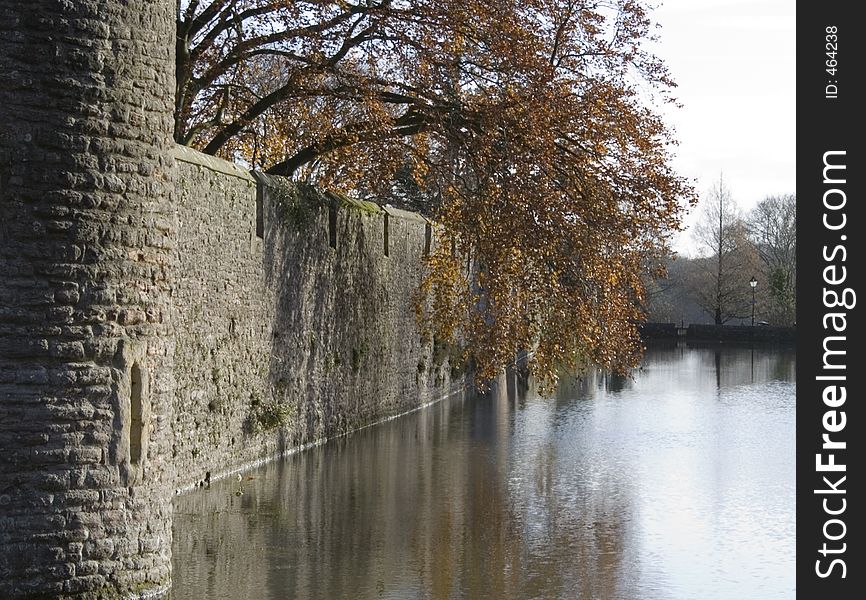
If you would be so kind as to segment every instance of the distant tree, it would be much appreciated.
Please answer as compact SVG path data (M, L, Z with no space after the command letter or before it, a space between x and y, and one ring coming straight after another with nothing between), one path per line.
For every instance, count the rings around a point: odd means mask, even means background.
M644 309L648 322L670 322L671 307L670 298L678 282L672 275L671 266L675 264L674 255L658 257L658 262L644 266L643 284L645 288Z
M702 250L703 257L696 261L697 269L690 284L697 301L712 317L715 324L720 325L736 318L743 318L750 314L751 300L751 290L748 282L758 267L752 246L747 236L746 227L739 210L721 176L703 201L701 218L695 227L695 238Z
M541 377L554 378L559 367L587 361L622 370L638 361L640 305L644 290L639 276L647 255L663 251L671 234L681 225L682 201L694 197L690 186L671 169L669 147L674 140L659 115L656 103L669 101L673 84L664 65L645 48L654 35L646 1L634 0L591 2L574 0L178 0L175 140L279 174L354 193L389 197L397 181L402 197L434 203L431 211L442 226L423 287L432 300L425 308L423 321L441 338L459 338L472 349L480 378L490 377L520 349L534 347L532 366ZM466 257L479 267L470 277L465 270Z
M770 196L761 201L748 215L748 233L763 264L768 293L767 306L771 323L782 325L792 325L795 319L796 306L796 196L792 194L777 196Z
M707 322L707 313L697 301L694 282L704 279L705 266L703 258L691 258L681 255L668 258L664 266L665 275L661 278L647 278L646 284L647 292L647 320L653 322L682 324L701 323Z

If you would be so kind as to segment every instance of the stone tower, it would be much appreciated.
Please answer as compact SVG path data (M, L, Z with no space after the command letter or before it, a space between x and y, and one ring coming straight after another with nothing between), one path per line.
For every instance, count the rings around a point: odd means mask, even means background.
M175 381L172 372L171 299L175 221L171 200L172 162L170 156L174 78L174 3L167 0L0 0L0 598L58 597L93 598L152 597L170 583L171 517L171 409Z

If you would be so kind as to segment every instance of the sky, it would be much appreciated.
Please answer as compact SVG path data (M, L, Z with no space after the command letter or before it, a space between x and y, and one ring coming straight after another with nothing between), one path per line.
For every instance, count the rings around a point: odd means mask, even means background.
M674 163L679 173L691 179L702 198L720 175L740 208L747 211L766 196L795 193L795 0L659 0L660 4L650 15L661 25L658 44L653 47L656 54L665 60L678 86L674 93L683 108L666 107L664 113L679 142ZM687 231L676 239L674 249L693 256L697 249L689 230L699 215L699 207L686 218Z

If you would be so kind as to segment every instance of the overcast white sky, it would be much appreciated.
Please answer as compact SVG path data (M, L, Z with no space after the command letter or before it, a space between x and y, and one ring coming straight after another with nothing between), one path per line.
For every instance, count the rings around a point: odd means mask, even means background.
M661 26L656 53L665 60L678 84L675 93L683 108L665 110L680 142L675 163L681 174L693 179L702 197L722 172L726 185L741 208L747 211L766 196L795 192L795 0L660 0L661 4L651 15ZM674 246L681 252L692 253L694 248L687 232ZM685 222L690 225L697 215L698 208Z

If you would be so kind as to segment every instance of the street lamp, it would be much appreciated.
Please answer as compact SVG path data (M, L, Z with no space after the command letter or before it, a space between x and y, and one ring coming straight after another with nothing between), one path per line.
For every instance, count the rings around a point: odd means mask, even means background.
M752 311L751 324L754 328L755 320L755 292L758 281L754 276L750 279L749 283L751 287L752 291Z

